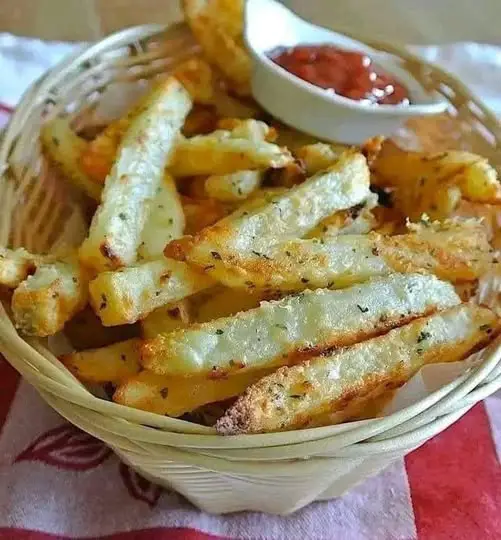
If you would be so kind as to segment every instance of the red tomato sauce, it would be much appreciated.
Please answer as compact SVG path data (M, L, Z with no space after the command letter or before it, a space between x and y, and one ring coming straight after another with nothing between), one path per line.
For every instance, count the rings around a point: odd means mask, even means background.
M271 51L268 55L272 61L297 77L325 90L356 101L363 101L369 104L407 105L410 103L408 89L392 76L376 69L369 57L363 53L341 49L331 45L300 45L292 48L279 47Z

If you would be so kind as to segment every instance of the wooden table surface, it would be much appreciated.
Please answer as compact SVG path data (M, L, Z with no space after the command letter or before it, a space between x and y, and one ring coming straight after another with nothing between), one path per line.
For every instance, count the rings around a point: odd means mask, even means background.
M501 43L501 0L283 0L305 17L314 21L337 29L386 40L410 43L436 43L456 41L478 41ZM89 40L98 38L122 27L144 23L166 23L180 18L179 0L0 0L0 30L22 35L36 36L47 39L76 40Z

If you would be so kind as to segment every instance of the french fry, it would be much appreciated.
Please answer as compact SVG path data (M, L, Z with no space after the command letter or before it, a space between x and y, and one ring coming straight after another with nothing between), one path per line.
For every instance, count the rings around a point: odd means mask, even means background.
M185 118L191 107L191 99L182 85L175 78L169 78L154 89L143 103L144 109L133 119L117 153L117 159L110 174L107 178L101 204L93 218L88 236L80 248L80 259L83 264L96 271L110 270L133 264L137 257L137 249L141 241L141 233L147 217L147 204L154 196L163 178L165 165Z
M267 433L376 417L394 392L425 364L460 360L501 334L501 314L480 306L497 268L501 243L501 188L496 170L485 158L465 151L409 152L378 135L356 148L322 142L273 120L251 97L251 59L243 41L245 0L180 0L186 22L199 46L200 53L170 67L161 80L124 114L105 127L94 124L74 132L68 116L45 121L39 138L45 157L82 193L85 209L97 207L86 238L76 254L54 243L51 255L34 255L23 249L0 248L0 295L12 321L23 334L46 337L62 331L75 350L60 360L83 384L102 387L115 403L214 427L220 435Z
M362 204L359 204L348 210L344 210L336 213L322 221L308 236L308 238L330 238L335 237L341 234L366 234L377 227L378 223L374 215L371 210Z
M451 216L462 198L475 202L496 204L501 202L501 189L495 169L489 165L487 159L472 153L460 151L448 151L434 154L404 151L388 140L372 166L378 184L395 188L394 197L396 206L411 219L419 219L424 212L434 219L443 219Z
M229 94L220 86L215 89L213 105L219 117L226 117L246 119L255 117L261 114L261 112L255 103L250 100L241 100Z
M259 188L263 177L263 171L251 170L245 170L226 175L216 175L208 177L205 182L205 190L210 197L225 202L231 202L244 200Z
M288 189L284 187L280 187L262 187L252 193L246 201L239 206L234 212L234 216L242 215L246 212L255 210L263 207L268 204L276 202L277 197L287 193Z
M472 281L470 282L460 283L455 285L456 292L463 302L468 302L477 295L478 289L478 285L479 285L478 281Z
M205 106L195 105L186 118L182 130L182 135L186 137L191 137L197 135L207 134L215 130L217 125L218 116L213 106Z
M177 80L181 82L190 95L193 101L196 103L208 105L213 103L214 99L214 94L216 83L215 77L212 68L205 60L200 57L194 57L183 62L175 68L172 74Z
M137 105L128 110L127 114L111 122L105 129L86 145L80 156L79 165L86 175L95 183L104 185L106 177L110 174L119 147L123 139L125 133L129 128L133 118L136 116L139 110L139 106Z
M235 211L235 204L227 203L213 199L205 198L197 198L184 196L181 198L186 222L186 226L185 231L187 235L192 235L197 233L203 229L212 225ZM239 214L258 208L271 201L286 191L285 188L261 188L250 194L248 198L238 209Z
M319 141L314 137L290 127L280 123L275 120L273 124L277 131L278 136L277 139L277 144L288 148L295 154L301 147L312 144L314 144Z
M227 34L236 39L241 39L243 31L244 18L243 15L243 3L239 0L211 0L205 3L205 10L206 15L212 17L217 20L217 25Z
M181 199L186 223L185 232L188 234L194 234L205 228L210 226L225 217L231 212L231 208L220 201L212 199L197 199L190 197L183 197Z
M147 317L140 321L141 331L142 337L146 339L153 338L162 333L167 333L188 326L190 322L190 310L187 300L183 300L174 304L158 308L147 316Z
M69 181L88 196L94 200L99 202L101 197L102 186L86 173L80 164L81 155L87 149L87 142L76 135L70 126L67 118L57 117L43 125L40 136L40 138L44 151Z
M209 274L231 286L232 278L239 279L245 274L239 267L247 265L259 274L261 262L266 266L270 262L267 254L273 244L287 238L304 236L322 220L337 210L345 209L362 202L369 196L369 173L364 157L354 151L343 155L337 163L324 172L310 178L303 183L278 196L269 203L253 208L240 209L211 227L204 229L193 238L187 237L169 243L164 253L169 257L186 259L191 263L204 267Z
M454 212L454 216L465 219L469 218L480 219L482 224L486 231L488 238L494 249L501 249L501 205L493 205L471 202L463 199L455 209Z
M365 234L377 228L379 223L376 217L372 211L377 205L378 196L371 194L366 201L347 210L337 212L327 218L321 222L308 234L308 238L327 238L334 237L340 234Z
M343 417L348 421L370 419L384 416L385 409L394 397L397 391L397 389L386 390L381 394L378 388L374 391L375 397L370 394L367 395L367 402L362 406L355 402L346 408L342 413ZM329 415L329 417L324 419L319 418L320 423L315 419L315 426L328 425L332 425L339 422L335 413Z
M368 139L363 143L361 147L361 151L366 157L368 163L371 168L381 152L384 145L387 140L384 136L378 135Z
M35 272L37 266L42 260L42 256L31 254L23 248L19 248L15 250L8 249L0 246L0 284L9 288L15 288L31 274Z
M63 329L65 323L86 306L88 295L88 275L72 258L65 261L39 264L35 273L22 282L14 292L12 299L12 309L15 325L25 334L43 337L52 335Z
M340 235L328 238L286 241L271 247L263 254L250 258L233 255L226 265L208 269L208 273L229 287L266 290L295 291L318 287L341 288L365 281L371 277L382 276L395 272L431 272L443 279L456 283L475 280L490 268L493 258L484 227L478 222L452 222L414 226L408 234L386 236L373 232L366 235Z
M450 284L441 282L431 275L402 275L397 274L340 291L316 290L285 298L275 302L264 302L257 308L240 313L236 316L219 319L162 335L145 342L142 348L142 362L145 367L161 375L183 375L188 376L212 373L221 374L242 370L254 370L298 362L332 347L346 346L377 334L420 316L457 304L459 299Z
M212 285L213 280L201 272L182 263L168 259L162 259L144 263L137 266L124 268L117 271L103 272L90 282L89 289L91 305L105 326L112 326L124 324L130 324L144 318L156 309L165 305L174 303Z
M266 141L252 141L248 139L233 136L232 132L225 130L218 130L206 135L201 135L179 141L174 152L168 168L171 174L176 177L207 175L219 175L230 174L242 170L250 170L283 167L294 160L288 150Z
M230 117L234 119L249 119L259 114L259 110L251 102L247 103L232 96L226 92L220 79L220 75L201 57L193 57L176 67L173 74L185 87L196 104L210 106L214 109L217 116L222 117ZM229 129L225 127L219 126L223 129Z
M201 57L193 57L176 67L173 74L185 87L196 104L209 105L213 107L219 117L228 117L244 119L248 119L260 114L258 108L249 101L248 103L229 95L225 90L221 80L220 73L215 72L212 66Z
M250 84L251 62L250 58L242 43L243 9L243 0L236 0L222 4L221 0L214 2L206 0L183 0L182 5L184 16L189 26L209 61L218 67L228 80L235 91L241 95L250 95ZM231 31L228 25L229 20L235 21L231 25ZM235 35L235 28L239 28L238 33Z
M229 95L225 92L209 64L199 57L194 57L179 65L173 72L173 76L181 82L191 96L196 105L187 117L182 131L186 136L190 136L208 133L216 129L218 118L225 117L248 119L260 113L255 106L243 102ZM111 169L115 160L118 148L133 119L141 110L144 102L141 101L135 105L123 116L113 121L99 134L81 149L81 154L78 158L78 168L95 184L103 184ZM92 189L97 189L91 184Z
M152 259L161 257L166 244L172 240L180 237L183 233L185 225L185 219L180 197L177 191L176 185L172 177L166 173L162 181L157 189L157 192L150 204L149 214L141 234L141 242L138 249L138 258L142 260Z
M346 409L353 415L354 407L360 410L366 405L368 397L374 398L391 388L399 387L423 366L430 363L459 361L489 341L499 330L499 321L490 310L472 305L461 305L423 319L419 319L383 335L326 356L319 356L299 365L282 368L261 380L247 390L216 424L218 432L225 435L268 432L287 430L313 425L318 418L327 413L338 413L336 421L343 421Z
M268 125L264 122L253 119L230 118L223 118L218 121L218 128L222 130L229 130L231 133L233 138L240 138L256 142L264 141L271 142L275 142L277 135L276 130Z
M228 317L232 315L258 307L260 302L263 300L263 295L245 290L231 289L224 287L215 287L199 294L200 298L195 297L192 299L193 311L193 318L196 322L201 323L224 317ZM159 331L156 335L166 332ZM149 337L157 337L153 335Z
M271 169L266 172L266 183L272 186L281 186L290 188L305 181L307 174L304 165L300 160L296 159L293 162L280 169Z
M404 272L420 270L426 270L435 274L440 278L456 283L474 281L490 269L494 259L485 229L478 220L468 220L455 219L437 223L432 223L428 221L408 225L409 235L378 236L376 242L376 249L387 262L395 271Z
M194 177L185 178L177 182L178 187L182 195L196 200L209 200L209 197L205 189L206 176L192 176Z
M228 399L240 394L249 386L269 372L261 371L234 374L224 378L194 377L166 377L147 371L142 372L130 378L118 387L113 396L114 401L123 405L155 413L177 417L194 410L203 405Z
M334 164L344 150L344 148L340 146L337 148L332 145L323 143L316 143L301 147L295 152L295 156L301 160L304 164L306 169L307 175L311 176L329 167Z
M117 151L134 118L139 114L144 106L143 99L129 109L126 114L114 120L99 134L84 147L80 157L80 167L91 180L98 184L104 184L106 178L109 174L117 155ZM215 90L212 86L212 69L202 58L192 58L178 66L173 74L183 85L190 95L195 103L203 104L212 102L210 97ZM218 117L213 109L201 106L195 106L187 116L183 131L187 131L190 135L211 132L216 128Z
M105 347L68 354L60 357L61 362L82 382L102 384L109 383L116 385L136 374L140 371L139 354L141 340L136 338L110 345Z

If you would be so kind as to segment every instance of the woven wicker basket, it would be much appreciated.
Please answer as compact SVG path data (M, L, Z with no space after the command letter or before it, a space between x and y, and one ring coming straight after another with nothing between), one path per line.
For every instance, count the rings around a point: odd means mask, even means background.
M482 363L419 402L387 417L334 426L275 434L220 437L210 428L121 406L94 396L57 361L53 342L20 337L11 323L7 309L2 307L0 313L0 349L7 359L55 410L75 425L106 442L121 458L146 477L179 492L203 510L220 513L242 510L256 510L279 514L289 513L313 501L335 497L415 448L457 420L476 403L501 387L501 346L492 346ZM2 204L0 219L0 245L23 246L34 251L55 251L64 245L79 243L85 234L84 211L78 197L49 168L42 158L38 138L41 124L55 115L68 114L81 124L92 122L111 87L131 87L166 71L176 63L197 52L197 46L186 27L181 24L166 28L154 25L132 28L111 36L64 61L38 81L26 92L5 133L0 148L0 197ZM378 44L378 48L400 56L422 83L442 93L451 103L450 113L432 121L416 122L401 134L410 143L439 148L451 144L451 132L457 146L475 150L487 156L498 167L501 163L501 128L494 116L472 97L460 83L444 72L428 65L401 50Z

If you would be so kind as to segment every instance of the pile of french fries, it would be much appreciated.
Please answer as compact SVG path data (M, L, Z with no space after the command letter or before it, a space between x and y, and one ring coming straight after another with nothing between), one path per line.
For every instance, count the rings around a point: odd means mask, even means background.
M500 245L495 220L501 207L501 189L494 169L481 156L453 151L434 154L403 151L390 141L375 139L356 149L310 140L266 117L248 97L249 62L241 41L242 3L237 0L184 0L185 15L205 54L180 64L132 108L88 142L79 136L63 116L45 124L41 138L45 156L75 186L97 206L85 240L78 250L60 256L32 254L23 249L0 251L0 285L12 290L11 307L14 324L24 334L45 337L64 330L76 350L60 359L83 384L102 385L118 404L194 421L210 418L220 434L264 433L330 424L364 417L427 363L459 361L491 341L501 328L497 315L473 301L477 280L497 264L494 247Z

